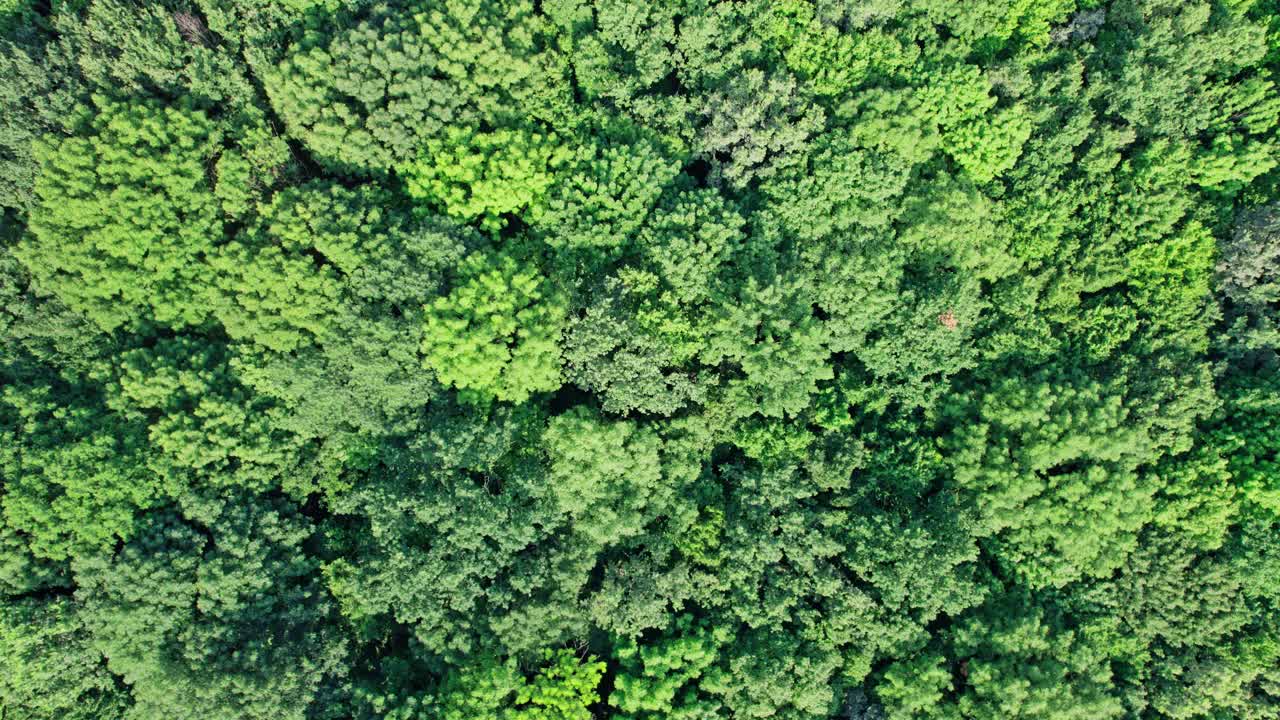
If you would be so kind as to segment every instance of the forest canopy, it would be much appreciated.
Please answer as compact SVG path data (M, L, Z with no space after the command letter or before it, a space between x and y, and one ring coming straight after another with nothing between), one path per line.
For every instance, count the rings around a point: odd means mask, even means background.
M1280 1L1258 0L0 0L0 719L24 720L1280 720Z

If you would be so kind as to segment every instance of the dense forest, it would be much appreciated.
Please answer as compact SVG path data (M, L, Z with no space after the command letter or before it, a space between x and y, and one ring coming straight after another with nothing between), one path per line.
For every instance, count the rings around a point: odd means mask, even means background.
M1175 720L1280 719L1280 39L1278 0L0 0L0 717L4 720Z

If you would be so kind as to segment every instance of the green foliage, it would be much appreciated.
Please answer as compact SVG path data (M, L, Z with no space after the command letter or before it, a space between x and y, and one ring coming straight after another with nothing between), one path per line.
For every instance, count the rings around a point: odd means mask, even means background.
M988 532L995 533L1011 570L1023 575L1030 586L1060 586L1084 576L1104 576L1120 563L1136 541L1136 533L1149 518L1154 491L1149 478L1135 470L1148 454L1149 438L1130 421L1118 391L1083 379L1056 384L1034 376L1005 379L989 392L975 417L966 412L966 422L949 442L958 485L974 495ZM1068 504L1088 511L1091 521L1086 527L1073 523L1063 511Z
M937 79L930 81L923 92L925 106L934 109L933 117L940 130L941 148L978 182L986 182L1013 167L1032 130L1023 109L1017 105L996 110L998 99L990 94L990 85L977 66L962 65L937 74Z
M886 715L891 718L905 718L928 717L933 714L946 716L938 710L940 703L953 687L951 674L945 664L945 659L931 654L923 654L917 657L899 661L885 669L882 680L876 686L876 692L886 711Z
M499 130L491 133L477 134L452 128L443 139L426 139L421 159L403 169L409 196L442 209L446 214L468 222L480 219L482 227L495 231L502 227L501 215L522 213L532 205L540 204L554 181L554 172L567 161L566 152L555 136L521 131Z
M1099 649L1039 610L1025 611L1025 599L1012 596L991 603L955 630L954 644L956 656L968 658L965 668L969 689L956 700L962 716L968 718L1031 718L1047 716L1069 718L1116 718L1122 715L1122 705L1109 693L1110 671Z
M799 95L794 78L784 74L767 75L764 71L754 68L729 81L723 90L711 95L703 112L707 115L706 125L694 145L700 152L712 158L715 175L735 187L741 187L757 175L767 175L775 166L800 153L808 138L822 127L824 119L821 109Z
M558 509L570 516L576 531L582 533L589 542L602 545L642 532L646 521L657 516L671 499L672 489L664 480L661 464L662 441L650 430L642 429L627 421L608 422L594 417L583 408L551 419L542 440L550 459L548 481Z
M416 221L388 206L389 198L366 187L353 191L315 184L272 207L274 220L261 236L267 242L279 237L311 259L319 252L336 271L327 275L337 284L339 302L327 304L328 315L318 319L323 336L295 331L273 318L269 321L283 330L270 336L300 343L292 353L263 353L254 346L242 347L232 362L241 381L274 403L262 403L272 425L307 441L323 442L317 461L331 473L357 448L380 442L384 436L410 433L417 425L423 403L440 391L430 374L422 372L419 354L423 303L436 297L449 264L461 257L464 243L476 239L473 233L439 220Z
M993 52L1015 37L1030 43L1042 44L1050 40L1049 25L1063 20L1077 5L1077 0L1016 0L1009 2L986 0L960 5L933 0L919 3L932 21L946 26L956 35L971 43L976 52Z
M30 49L11 43L0 45L0 71L9 81L0 84L0 104L5 111L0 123L0 207L26 211L34 202L34 184L38 166L36 156L35 141L43 129L45 119L34 103L28 101L28 94L34 90L43 94L51 94L55 80L40 67L40 57ZM0 18L0 31L4 30L5 20ZM16 20L15 15L9 15L10 22ZM16 5L24 0L14 0Z
M808 0L794 0L773 5L773 17L768 21L767 30L773 42L780 46L787 66L799 76L809 81L816 95L837 95L856 87L874 75L890 75L910 62L914 53L891 34L876 28L867 28L858 33L842 32L841 24L847 18L827 16L828 8L818 7ZM875 12L863 4L862 13Z
M1226 401L1212 434L1213 442L1228 457L1227 466L1233 485L1241 491L1244 499L1274 514L1280 514L1280 485L1276 481L1277 474L1273 469L1277 460L1275 452L1278 431L1277 414L1280 410L1275 395L1280 376L1270 369L1255 375L1244 375L1225 387Z
M696 332L684 316L671 317L665 304L646 297L645 288L631 288L622 280L610 279L600 291L600 297L587 307L583 316L570 319L565 335L564 357L567 377L580 386L599 395L604 410L617 413L633 411L669 415L687 403L705 396L695 377L680 368L691 359L681 345L688 345L686 337ZM652 285L656 279L651 273L641 276Z
M233 241L219 247L209 260L219 279L219 298L215 311L226 332L235 339L252 340L274 351L287 352L325 339L343 304L351 299L343 286L358 283L366 273L374 271L379 255L389 252L388 243L404 230L405 220L377 205L388 200L368 187L353 191L318 183L282 191L257 210L257 222ZM313 258L318 252L326 261L318 267Z
M128 693L106 669L103 659L93 646L77 605L68 599L61 598L48 601L22 600L0 604L0 666L4 671L0 677L0 711L9 716L39 720L62 718L70 720L110 719L123 718L129 703Z
M681 615L658 642L641 646L632 638L623 639L614 650L621 667L608 701L621 712L621 717L636 720L646 720L650 718L671 718L675 720L719 717L720 703L698 693L698 680L715 664L719 650L729 639L722 629L717 630L705 623L697 623L690 615Z
M605 670L604 663L596 661L580 663L571 651L562 650L557 652L544 651L543 658L550 663L540 670L534 681L517 691L516 702L526 706L513 714L513 720L589 720L592 716L588 706L600 700L596 688Z
M1276 121L1274 100L1257 93L1259 82L1267 82L1266 74L1233 82L1229 78L1256 66L1266 52L1265 29L1243 12L1244 4L1159 2L1151 3L1124 2L1111 9L1109 14L1125 32L1106 32L1099 39L1099 50L1104 52L1120 41L1126 44L1124 59L1107 67L1114 79L1106 89L1115 112L1145 134L1187 135L1210 127L1230 133L1237 129L1262 133Z
M529 207L529 221L548 245L554 248L610 248L626 244L642 225L665 187L673 181L679 169L658 141L637 129L625 127L603 127L597 135L584 142L576 156L566 161L559 175L553 179L545 199Z
M895 220L895 202L905 189L911 165L899 156L864 147L859 140L851 135L832 133L817 142L807 166L799 165L787 169L763 186L771 201L769 206L786 229L802 238L813 240L856 229L880 230Z
M774 284L763 285L751 279L722 311L700 357L705 363L714 365L728 360L741 366L743 377L730 380L729 392L739 412L746 415L756 410L767 416L795 415L807 407L819 381L832 379L833 371L825 361L830 353L823 326L813 315L810 306L804 303L798 287L779 278Z
M666 194L640 234L639 242L656 273L669 288L677 301L688 304L704 301L719 287L720 271L742 244L744 219L736 208L719 194L706 189L677 188Z
M466 0L437 8L419 10L399 3L376 5L363 17L338 12L336 25L305 27L299 40L288 47L280 64L265 68L263 83L275 108L321 162L341 173L383 174L396 165L415 159L427 142L445 129L494 121L505 117L550 114L566 89L555 71L556 62L539 50L532 2L486 2Z
M948 653L954 653L954 660L935 652L926 652L885 668L883 682L875 688L889 718L1031 718L1046 717L1083 718L1119 718L1124 710L1118 698L1108 692L1112 677L1102 650L1077 631L1064 627L1061 619L1036 607L1028 596L1012 595L994 599L957 625L950 635Z
M1280 295L1276 272L1280 258L1280 214L1275 207L1262 207L1254 210L1241 218L1228 241L1222 244L1217 267L1218 283L1221 293L1229 304L1226 309L1232 342L1227 351L1233 355L1261 353L1265 361L1266 352L1280 346L1280 329L1275 324L1270 307Z
M147 425L147 440L152 452L147 465L156 475L172 483L187 475L193 484L263 489L278 481L288 464L288 443L271 425L265 411L266 405L236 381L223 348L181 337L159 340L154 347L126 351L119 356L118 374L110 389L108 404L124 417Z
M726 654L726 661L704 685L708 691L721 696L733 717L768 717L791 718L824 717L831 713L836 703L830 677L839 663L834 654L806 652L795 637L755 630L733 645Z
M552 391L561 385L560 337L566 312L562 301L536 268L523 268L511 255L472 254L460 264L457 274L458 282L449 294L426 306L422 346L426 366L435 372L442 383L455 387L477 401L491 398L518 403L526 401L532 393Z
M118 551L85 556L77 560L76 570L85 623L92 633L94 645L108 658L108 667L132 687L134 703L130 718L303 718L323 678L344 672L345 645L330 621L331 603L317 586L313 560L295 552L311 531L308 521L283 504L260 498L250 506L233 499L214 501L206 526L160 511L149 516L142 532Z
M6 450L3 456L4 493L0 500L6 525L25 534L33 555L59 561L84 551L106 547L133 534L135 513L156 503L165 481L143 466L147 443L143 428L105 410L93 387L32 383L22 387L4 387Z
M1280 720L1280 413L1274 399L1280 380L1280 5L1274 0L442 0L0 1L0 717L243 720L829 720L946 719Z
M208 316L207 275L200 258L223 237L223 221L216 197L206 181L205 163L216 155L220 132L204 112L179 106L169 108L154 102L127 104L99 98L83 133L38 147L41 170L35 191L40 203L31 211L31 238L17 249L19 258L30 268L34 281L44 293L55 294L71 308L86 315L106 331L138 319L150 320L177 327L199 325Z
M32 13L31 0L4 0L0 5L0 32L6 32L13 28L18 27Z
M492 661L447 677L438 694L437 706L427 716L441 720L461 720L482 717L498 720L589 720L592 716L588 706L600 700L596 689L605 670L605 663L589 659L582 663L571 650L563 649L557 651L543 650L541 666L531 680L523 677L513 662L501 663Z

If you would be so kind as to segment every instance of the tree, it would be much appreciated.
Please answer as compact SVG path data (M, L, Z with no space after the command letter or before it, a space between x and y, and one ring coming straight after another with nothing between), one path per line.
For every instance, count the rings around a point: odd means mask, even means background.
M560 510L568 515L576 532L581 533L584 540L600 548L640 533L648 522L662 514L667 503L673 502L673 487L667 483L661 465L661 440L655 433L638 428L632 422L599 420L583 409L551 418L542 439L550 460L548 479L551 494Z
M720 648L730 639L725 628L694 620L691 615L680 615L666 631L658 642L642 646L633 638L621 639L614 652L622 666L608 700L627 720L644 720L660 717L684 720L719 717L724 714L718 701L699 689L699 681L714 665Z
M1257 64L1266 51L1265 30L1247 17L1242 6L1227 7L1208 2L1143 4L1126 2L1111 8L1107 20L1117 29L1099 34L1096 62L1109 74L1106 92L1112 111L1146 135L1184 137L1212 127L1219 132L1236 123L1260 130L1275 123L1274 104L1254 92L1257 86L1250 82L1232 82L1228 79ZM1262 104L1271 105L1261 126L1253 124L1261 119L1256 113ZM1115 50L1116 60L1103 64L1103 58ZM1236 121L1229 119L1239 111Z
M159 340L154 347L133 349L119 354L117 372L108 390L108 404L123 417L145 426L149 451L148 466L157 478L166 478L171 493L181 492L184 486L216 486L267 489L289 472L291 446L296 446L296 441L271 427L266 404L236 379L224 348L185 337Z
M766 15L764 32L780 49L788 68L810 83L815 94L822 96L839 96L876 75L887 75L899 71L911 59L914 48L905 47L898 38L877 28L858 27L859 32L848 32L853 19L844 14L875 14L875 9L866 6L845 8L829 7L803 0L774 4L771 15Z
M737 412L746 416L758 411L768 417L794 416L807 407L819 381L832 379L833 373L826 360L830 353L827 336L821 323L813 314L811 305L805 303L799 286L779 278L770 284L759 283L753 277L742 288L736 298L722 300L711 332L699 358L707 365L716 365L727 360L741 366L742 377L730 380L729 392Z
M1085 719L1122 717L1123 707L1109 691L1111 670L1099 648L1063 625L1062 620L1040 610L1028 608L1029 602L1018 595L995 598L956 629L954 639L956 658L963 658L967 687L956 701L963 718L1027 718L1048 716Z
M586 619L577 606L599 548L591 544L566 540L565 516L547 487L545 462L535 445L546 419L536 408L498 404L486 407L441 402L430 410L422 433L403 449L388 448L350 487L329 496L342 522L332 560L324 571L330 589L350 622L362 627L385 613L406 626L428 652L450 658L456 666L479 654L521 655L570 638L582 630Z
M659 138L635 126L614 123L604 126L583 142L575 157L566 160L542 202L530 205L529 218L532 226L548 245L557 249L609 249L625 246L643 225L664 189L676 179L679 168Z
M565 315L563 301L534 268L521 268L513 256L475 254L464 260L458 270L458 284L447 294L426 307L422 346L426 366L434 371L442 383L456 387L465 396L479 401L488 398L520 403L533 393L554 390L561 385L560 337Z
M714 190L689 188L686 181L672 187L662 198L639 235L638 242L654 271L669 288L677 301L686 305L705 301L718 289L725 286L724 268L744 244L745 219L737 207Z
M1217 268L1217 287L1224 300L1230 304L1227 310L1231 335L1238 343L1228 350L1234 355L1277 348L1277 329L1271 317L1270 308L1280 294L1276 271L1280 258L1280 212L1274 207L1256 208L1241 217L1230 238L1221 245Z
M0 107L4 108L4 118L0 122L0 207L26 212L35 202L34 185L38 167L35 150L36 140L46 129L50 118L46 117L41 104L27 100L27 94L34 87L38 96L55 97L54 84L57 76L40 67L41 55L39 49L6 42L0 49L0 70L5 81L0 83Z
M337 292L337 302L329 295L313 298L283 296L283 316L269 315L258 324L281 329L268 336L253 336L253 344L240 344L232 361L239 381L275 402L263 407L273 426L303 439L322 442L317 461L331 471L369 443L380 443L385 436L410 433L416 427L422 407L441 390L429 373L422 373L420 351L423 305L437 297L449 265L462 256L466 245L480 242L477 234L436 217L417 220L393 204L395 199L368 186L352 189L317 183L280 193L264 213L262 233L255 235L265 243L293 247L305 272L331 279L323 288ZM262 347L288 340L299 343L291 352L264 352ZM286 322L301 317L323 331L314 336ZM228 299L245 298L247 290L228 290ZM315 268L315 257L324 257L324 269ZM283 287L267 285L263 290L278 293Z
M1016 0L1004 3L985 0L961 7L934 0L927 0L920 5L932 21L945 25L953 32L979 51L994 52L1014 38L1034 43L1045 43L1049 38L1049 26L1065 18L1077 5L1076 0Z
M875 691L886 712L887 718L947 717L943 698L955 688L944 658L931 653L923 653L918 656L897 661L886 668L880 681L875 687Z
M41 720L59 718L75 720L95 718L112 719L123 718L130 704L128 690L106 669L104 659L93 647L77 604L66 597L48 601L30 600L0 601L0 646L3 650L1 665L5 670L0 684L0 708L19 717Z
M900 156L865 147L852 133L832 132L815 139L813 153L806 163L785 167L761 186L771 202L768 207L788 231L805 240L833 239L845 233L881 230L896 220L901 211L899 199L906 187L913 164Z
M1072 373L1056 377L1043 372L1006 379L992 387L981 399L975 415L964 414L969 420L948 440L957 486L974 495L987 532L995 534L1000 557L1032 587L1060 586L1085 576L1104 576L1120 564L1136 542L1137 531L1149 520L1156 488L1151 477L1136 471L1149 454L1150 441L1140 427L1126 421L1127 413L1120 391ZM1064 509L1067 503L1087 507L1091 522L1086 526L1074 524Z
M199 514L209 513L203 521L190 521L164 509L148 515L143 530L122 548L76 558L75 568L84 621L93 636L93 646L108 657L108 668L132 686L134 702L130 718L304 718L321 684L345 672L345 643L331 619L332 603L320 585L315 563L301 548L312 532L311 523L285 504L259 497L252 503L233 497L213 500Z
M802 97L798 97L795 79L785 74L768 75L763 70L752 68L730 81L727 87L711 96L705 110L706 121L694 148L712 160L716 178L722 177L731 187L742 188L756 175L768 175L775 166L801 153L806 141L823 127L824 115L819 107L806 103Z
M1273 392L1280 377L1270 370L1254 375L1241 375L1228 381L1222 389L1226 402L1216 421L1210 425L1210 436L1227 459L1227 469L1230 474L1232 485L1240 490L1244 499L1272 513L1280 514L1280 490L1270 469L1276 461L1275 449L1276 417L1277 408Z
M582 316L571 319L565 332L564 356L566 377L599 397L604 411L620 414L636 412L669 415L690 402L702 400L706 396L695 375L681 369L690 359L680 346L688 344L683 331L692 331L692 323L678 316L671 317L670 309L645 297L644 289L613 278L601 289L599 298L586 308Z
M499 720L589 720L592 716L588 706L600 700L596 688L604 672L604 663L590 659L583 663L569 650L543 650L541 667L532 679L523 678L511 660L506 663L492 661L447 677L438 693L437 703L430 716L446 720L462 720L478 717L490 717Z
M221 132L204 112L183 106L167 107L155 102L127 104L98 97L91 117L87 111L80 135L60 139L37 150L41 168L35 191L40 200L30 215L31 238L16 249L40 290L54 295L107 331L141 319L178 327L199 325L208 319L207 278L201 258L224 235L223 221L216 197L206 180L205 165L217 152Z
M731 647L723 665L702 685L709 691L720 696L734 717L774 717L792 719L828 717L834 709L835 699L830 680L839 663L833 654L817 654L805 651L793 637L762 631L754 631Z
M557 175L569 161L568 154L555 135L520 129L479 133L453 128L441 138L427 138L419 159L401 169L411 196L441 208L445 213L466 222L480 220L483 227L495 232L503 227L502 215L520 215L542 204Z
M562 42L573 50L566 58L583 93L589 100L606 99L644 120L655 119L662 114L678 108L668 101L679 101L660 91L661 82L676 68L679 56L671 45L678 37L676 31L677 6L659 4L642 7L614 0L603 0L599 2L553 1L544 6L547 17L564 38Z
M100 387L56 381L46 384L33 382L21 387L7 386L1 396L12 418L6 423L7 447L2 468L4 484L0 504L7 527L22 532L33 556L60 562L78 554L104 548L134 533L136 512L156 505L164 495L165 481L146 466L146 427L114 415L102 404Z
M0 716L323 720L1004 719L1280 720L1280 497L1277 420L1280 1L1276 0L441 0L0 0Z
M1032 130L1023 106L1015 105L995 110L999 99L990 94L990 85L977 66L960 65L938 72L936 81L931 82L922 89L925 105L933 109L934 117L940 131L942 149L977 182L987 182L1007 171L1014 165Z
M321 162L338 173L384 175L391 168L416 158L426 142L448 126L456 134L459 129L518 115L538 117L553 114L569 89L551 56L539 50L532 2L487 2L468 0L418 13L401 4L379 5L363 17L336 14L341 20L329 33L309 28L288 48L279 64L265 69L263 82L273 106Z

